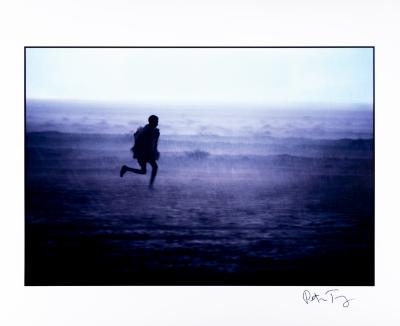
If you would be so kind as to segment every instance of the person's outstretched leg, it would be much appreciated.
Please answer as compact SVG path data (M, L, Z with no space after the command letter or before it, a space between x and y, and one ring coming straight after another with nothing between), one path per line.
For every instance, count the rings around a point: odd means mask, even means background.
M149 187L152 188L153 186L154 181L157 174L158 166L155 160L151 160L153 161L149 161L150 166L151 164L152 169L150 181Z
M124 174L129 171L137 174L145 174L147 173L146 166L146 161L140 160L138 160L139 166L140 164L141 169L132 168L125 165L122 166L120 172L120 177L123 177Z

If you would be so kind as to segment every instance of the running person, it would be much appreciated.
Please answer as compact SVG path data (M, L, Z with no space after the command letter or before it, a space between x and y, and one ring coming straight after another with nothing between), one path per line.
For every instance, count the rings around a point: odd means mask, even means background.
M158 117L152 114L148 119L149 123L145 126L138 129L135 133L135 143L132 149L133 154L133 158L137 160L140 166L140 169L130 167L123 165L120 170L120 177L123 177L126 172L131 172L145 175L147 172L146 166L148 162L151 165L152 169L150 181L149 188L152 188L157 173L158 167L156 162L159 158L159 153L157 149L158 141L160 134L158 127Z

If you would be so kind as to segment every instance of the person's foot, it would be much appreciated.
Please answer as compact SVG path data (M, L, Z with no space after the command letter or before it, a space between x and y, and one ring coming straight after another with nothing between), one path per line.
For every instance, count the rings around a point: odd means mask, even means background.
M127 170L127 166L125 165L123 165L120 170L120 177L122 178L126 172Z

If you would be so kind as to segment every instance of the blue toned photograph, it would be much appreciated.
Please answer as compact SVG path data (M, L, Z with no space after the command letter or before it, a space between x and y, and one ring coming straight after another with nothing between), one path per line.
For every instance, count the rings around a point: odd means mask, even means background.
M374 47L58 47L25 47L25 286L57 285L155 285L374 286Z

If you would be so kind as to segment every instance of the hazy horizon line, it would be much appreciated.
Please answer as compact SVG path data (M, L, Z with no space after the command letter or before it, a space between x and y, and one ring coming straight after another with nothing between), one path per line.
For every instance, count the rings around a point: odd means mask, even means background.
M25 98L26 103L31 102L63 103L76 104L90 104L98 106L116 105L122 107L130 106L143 107L172 108L193 107L205 106L226 108L229 107L242 107L271 109L278 108L305 109L307 108L319 110L335 108L342 110L351 108L360 111L373 111L374 103L360 102L337 102L335 103L329 102L266 102L262 103L252 102L215 102L198 101L194 102L177 102L143 101L121 100L100 100L85 98L87 99L61 98Z

